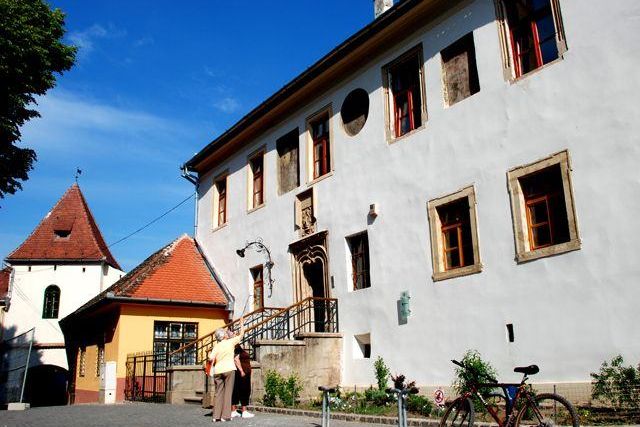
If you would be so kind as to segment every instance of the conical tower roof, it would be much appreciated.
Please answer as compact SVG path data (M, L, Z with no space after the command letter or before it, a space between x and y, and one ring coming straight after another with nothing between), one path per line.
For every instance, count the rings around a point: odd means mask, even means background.
M103 260L115 268L120 269L119 265L109 250L83 195L78 184L74 183L65 193L24 242L6 258L8 262L24 261L98 261Z

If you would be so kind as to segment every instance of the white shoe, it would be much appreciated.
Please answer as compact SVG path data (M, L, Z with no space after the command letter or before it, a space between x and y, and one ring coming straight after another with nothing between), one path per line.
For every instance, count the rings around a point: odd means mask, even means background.
M251 418L255 416L256 415L247 411L243 411L241 417L244 418Z
M231 413L231 418L241 417L241 415L237 410L232 412Z

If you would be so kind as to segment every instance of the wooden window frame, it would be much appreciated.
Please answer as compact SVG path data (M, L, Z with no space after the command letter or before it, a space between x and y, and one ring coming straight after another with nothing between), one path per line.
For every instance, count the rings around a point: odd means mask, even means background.
M385 131L388 143L405 137L424 127L427 121L426 97L424 73L424 65L422 44L418 44L389 63L382 67L383 84L385 96L385 112L386 122ZM415 59L418 64L418 74L417 78L419 87L417 89L413 86L408 87L397 93L394 93L392 86L394 71L407 62ZM398 112L399 110L397 101L399 97L406 94L409 105L408 112L411 130L400 135L400 123L403 116L399 117ZM421 122L419 126L416 125L414 113L415 108L414 91L420 95L420 108L419 115Z
M520 166L507 171L508 189L511 201L511 207L515 239L515 247L516 253L515 260L519 263L559 254L580 249L581 245L572 187L570 158L568 149L526 165ZM520 180L555 165L560 167L562 189L564 196L569 237L569 241L540 247L532 247L530 237L530 230L525 196L521 186Z
M256 310L260 308L264 308L264 265L259 265L254 267L250 268L250 273L252 281L253 289L253 309ZM257 297L259 294L259 302ZM260 290L256 293L258 288ZM255 303L258 301L258 304Z
M213 196L213 230L217 229L226 225L228 221L228 172L226 171L216 177L213 182L214 195ZM220 187L223 182L224 184L224 193L221 192Z
M331 104L317 111L306 120L306 125L308 137L308 146L307 162L308 168L307 176L308 184L310 185L333 174L333 133L331 121L332 115ZM326 121L326 132L319 137L314 137L314 125L320 121ZM321 146L321 154L319 158L316 154L316 147ZM318 173L316 175L316 164L320 165Z
M433 272L432 277L433 281L438 281L482 272L483 267L480 254L476 195L474 186L470 185L450 194L431 200L427 203L427 210L430 229L431 253ZM452 229L459 224L456 223L443 226L438 208L460 200L466 198L469 206L469 224L473 254L473 263L464 266L449 268L446 261L446 250L443 229ZM464 248L460 243L462 239L458 233L459 250L463 252ZM461 253L461 260L464 261L464 255ZM460 232L463 228L459 228Z
M494 0L499 34L501 42L501 48L503 64L503 71L506 79L510 81L515 81L562 59L564 54L568 50L564 29L563 20L561 12L559 0L549 0L549 7L551 10L551 16L555 30L555 39L558 55L556 59L543 63L542 54L540 47L541 46L535 21L530 21L531 35L533 40L536 57L537 66L529 71L523 73L521 61L517 58L523 56L519 52L518 47L514 35L514 29L509 25L508 16L508 10L509 6L505 3L512 0Z
M264 146L249 155L247 160L248 194L248 198L247 202L248 206L248 212L251 212L260 208L266 204L265 180L266 166L266 150ZM256 174L254 168L254 163L260 158L261 166L261 170L259 174ZM260 183L260 190L257 190L257 183Z
M370 256L368 232L364 231L347 237L347 242L349 250L351 265L352 291L357 291L369 288L371 287ZM355 239L365 239L364 251L360 252L355 251L356 248ZM364 269L360 271L357 268L357 262L361 257L363 260ZM363 276L363 286L358 288L358 279Z
M50 285L45 289L43 301L43 306L42 319L57 319L59 316L59 310L61 295L61 291L59 287L55 285Z
M180 321L154 320L152 336L152 347L154 354L161 354L160 352L156 352L156 343L166 344L165 353L167 359L157 358L156 359L153 367L154 371L162 371L166 367L165 363L173 363L169 361L169 354L176 349L171 349L171 343L177 343L177 348L181 347L198 339L199 335L199 326L198 322ZM178 339L171 336L171 325L181 325L181 335ZM161 336L159 338L156 333L156 326L166 326L166 337ZM186 325L195 327L195 334L192 338L187 336L185 327ZM193 357L196 358L197 348L193 348ZM182 364L183 362L179 360L178 364Z

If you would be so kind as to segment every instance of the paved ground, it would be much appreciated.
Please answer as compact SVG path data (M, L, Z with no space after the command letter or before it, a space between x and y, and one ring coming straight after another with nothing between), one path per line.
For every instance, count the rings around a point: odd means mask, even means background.
M204 426L209 427L213 425L209 410L202 409L198 406L133 403L126 403L118 405L81 405L35 408L25 411L0 411L0 427L103 427L118 427L122 426L149 427L171 426L180 427ZM320 426L320 419L257 413L255 418L249 419L235 419L228 423L215 423L216 426L259 427L316 427ZM359 427L373 424L364 424L332 420L331 427Z

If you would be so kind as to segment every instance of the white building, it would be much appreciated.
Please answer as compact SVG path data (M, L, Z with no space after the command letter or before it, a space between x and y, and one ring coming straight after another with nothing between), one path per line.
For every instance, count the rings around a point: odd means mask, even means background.
M340 331L343 335L342 385L373 384L373 360L380 354L394 372L402 372L422 385L449 385L453 375L452 358L460 358L466 349L478 349L506 380L519 378L512 367L536 362L542 368L535 381L585 383L602 362L619 353L634 365L640 358L640 337L637 331L640 267L633 248L638 236L640 197L637 138L640 131L639 23L640 5L637 1L557 0L483 0L467 1L403 0L306 70L195 155L184 166L198 175L197 239L235 296L237 313L260 277L263 255L247 251L247 258L239 258L234 251L259 236L272 253L274 288L265 306L287 306L309 295L330 296L339 300ZM399 299L405 290L410 295L408 320L399 315Z
M32 403L38 404L37 390L47 390L47 382L56 383L48 387L58 390L65 384L68 366L64 338L57 321L85 303L124 275L108 248L83 195L78 185L73 184L23 243L4 260L12 270L6 302L3 326L3 339L9 339L35 328L34 343L31 365L27 378L29 383L38 384L32 395ZM47 396L55 401L56 397Z

